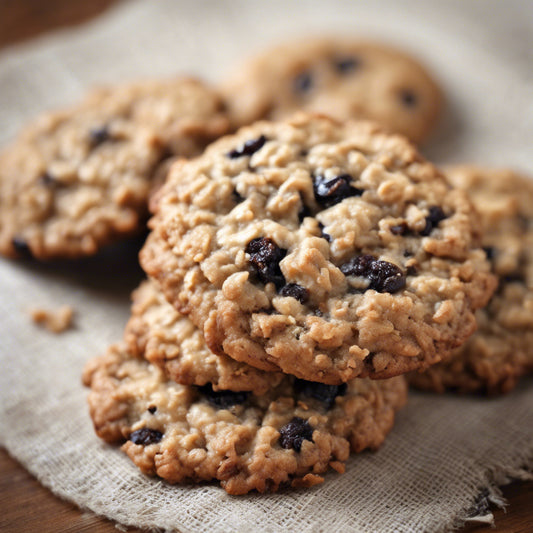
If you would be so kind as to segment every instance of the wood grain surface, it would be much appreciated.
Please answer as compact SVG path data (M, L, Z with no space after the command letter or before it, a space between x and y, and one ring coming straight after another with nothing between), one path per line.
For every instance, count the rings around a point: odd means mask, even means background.
M2 449L0 449L0 533L31 532L116 533L117 529L114 523L57 498ZM79 24L103 12L110 6L120 0L0 0L0 48L10 44L22 41L56 28ZM517 482L505 487L503 492L509 503L507 511L495 510L496 528L484 525L468 525L461 533L531 533L533 529L533 482L523 483ZM143 533L140 528L119 528L134 533Z

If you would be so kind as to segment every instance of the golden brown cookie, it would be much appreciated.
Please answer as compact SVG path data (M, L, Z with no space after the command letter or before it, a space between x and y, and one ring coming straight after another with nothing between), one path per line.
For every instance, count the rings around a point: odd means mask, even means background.
M509 170L481 168L464 166L447 169L446 173L454 185L468 191L481 217L481 222L484 232L483 245L499 281L498 289L486 307L476 312L478 330L450 359L431 367L427 372L410 374L411 383L420 388L442 392L449 389L465 392L483 391L490 393L508 392L515 386L520 376L533 370L533 181Z
M483 250L478 247L470 205L462 191L452 189L443 176L402 137L386 134L376 124L364 122L338 123L328 118L303 114L284 123L260 122L214 143L197 160L175 164L153 204L156 214L151 223L153 230L139 256L144 270L157 279L168 300L202 329L210 349L265 370L281 370L307 380L336 384L361 376L388 377L433 364L464 341L475 329L474 311L488 301L495 283Z
M298 110L325 113L339 120L355 119L371 119L379 122L390 130L407 135L412 141L419 142L425 139L436 123L442 106L441 92L429 73L414 59L396 49L379 44L348 39L311 39L290 43L267 50L241 65L223 86L231 116L237 126L249 124L258 119L275 119L286 118Z
M84 383L92 388L88 399L96 433L107 442L123 442L122 449L144 473L161 477L172 483L195 482L218 480L229 494L244 494L252 490L261 492L277 490L280 486L309 487L323 481L322 474L330 468L342 473L350 451L378 448L393 425L395 413L406 401L406 385L403 377L380 381L356 380L347 385L330 386L300 381L287 377L276 387L262 395L244 392L215 391L208 385L201 387L180 385L168 379L160 368L130 354L124 344L110 347L107 354L88 363L84 372Z
M148 195L160 177L161 163L173 156L195 156L210 141L226 132L229 124L218 96L201 82L191 79L177 79L106 87L92 92L79 104L68 109L45 115L26 128L0 156L0 253L10 256L31 255L39 259L71 258L93 254L103 246L139 231L146 218Z

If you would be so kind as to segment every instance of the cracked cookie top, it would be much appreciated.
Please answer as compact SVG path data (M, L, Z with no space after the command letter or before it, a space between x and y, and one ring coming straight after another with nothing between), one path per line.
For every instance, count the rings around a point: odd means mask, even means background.
M497 290L486 307L477 311L478 331L447 360L432 367L426 372L410 376L411 382L418 387L441 392L447 389L469 392L481 391L491 393L507 392L515 386L520 376L533 370L533 181L510 170L463 166L446 169L446 174L452 183L468 192L479 213L484 236L482 244L499 282Z
M10 256L30 255L39 259L70 258L93 254L106 244L138 231L146 218L149 193L156 185L168 159L173 156L194 157L212 140L226 132L229 124L220 99L213 91L195 79L182 79L111 86L95 90L76 106L43 116L26 128L0 156L0 253Z
M225 82L223 89L231 117L239 127L259 119L275 119L286 118L297 110L325 113L339 120L356 119L369 119L378 121L392 131L404 134L416 142L423 141L434 127L442 106L442 97L439 88L428 72L417 61L393 48L369 42L362 42L352 39L312 39L285 44L266 51L250 59L238 68L233 76Z
M91 387L89 406L96 434L108 442L122 443L122 449L144 473L158 476L172 483L196 482L218 480L229 494L244 494L252 490L261 492L274 491L283 486L309 487L323 481L322 474L330 468L342 473L349 453L378 448L392 427L396 411L405 404L407 395L405 379L400 377L382 381L356 380L344 386L329 386L286 377L275 387L261 395L249 392L214 391L209 384L201 387L181 385L167 378L162 369L132 355L124 345L115 345L103 356L89 362L84 371L84 383Z
M470 203L463 192L456 189L402 137L386 134L376 124L364 122L337 123L329 118L304 114L282 123L260 122L214 143L195 161L175 163L165 185L153 200L152 231L140 255L143 268L159 282L168 300L202 329L210 349L265 370L282 370L308 380L337 384L359 376L388 377L433 364L468 337L475 328L474 311L488 301L495 283L483 250L477 246Z

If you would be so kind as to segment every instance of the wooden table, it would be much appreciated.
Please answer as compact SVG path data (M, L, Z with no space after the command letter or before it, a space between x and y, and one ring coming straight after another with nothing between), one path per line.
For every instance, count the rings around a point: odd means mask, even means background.
M89 512L79 510L75 505L58 499L4 451L0 448L0 529L1 533L64 532L72 532L117 533L114 523ZM27 39L55 28L75 25L101 13L119 0L0 0L0 47ZM506 514L501 509L494 512L497 526L495 530L486 526L472 525L464 529L462 533L531 533L533 529L533 482L512 484L504 489L504 496L509 500L509 507ZM140 533L144 530L129 528L129 532Z

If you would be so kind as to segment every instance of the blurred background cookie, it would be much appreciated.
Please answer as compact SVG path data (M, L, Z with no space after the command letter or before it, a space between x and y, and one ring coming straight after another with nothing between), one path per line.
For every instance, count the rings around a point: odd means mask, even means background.
M103 246L139 231L146 219L148 195L160 181L168 160L176 156L189 157L199 154L207 143L226 132L229 125L220 99L211 89L195 79L183 78L164 81L150 81L106 87L93 91L78 105L42 116L26 128L0 156L0 253L10 256L30 255L39 259L72 258L94 254Z
M479 213L484 234L483 243L487 255L499 280L499 286L486 308L476 311L478 331L448 360L432 367L424 373L410 374L410 383L420 388L442 392L449 389L465 392L483 391L490 393L508 392L515 386L520 376L533 370L533 182L510 170L480 168L464 166L446 169L446 173L453 184L468 191Z
M320 39L312 38L271 48L243 63L224 84L222 89L226 97L232 119L238 127L261 118L277 119L284 118L300 109L327 114L339 120L359 118L376 120L392 131L404 134L416 142L423 141L434 127L442 106L442 94L437 84L423 66L414 59L394 48L375 43L346 39Z

